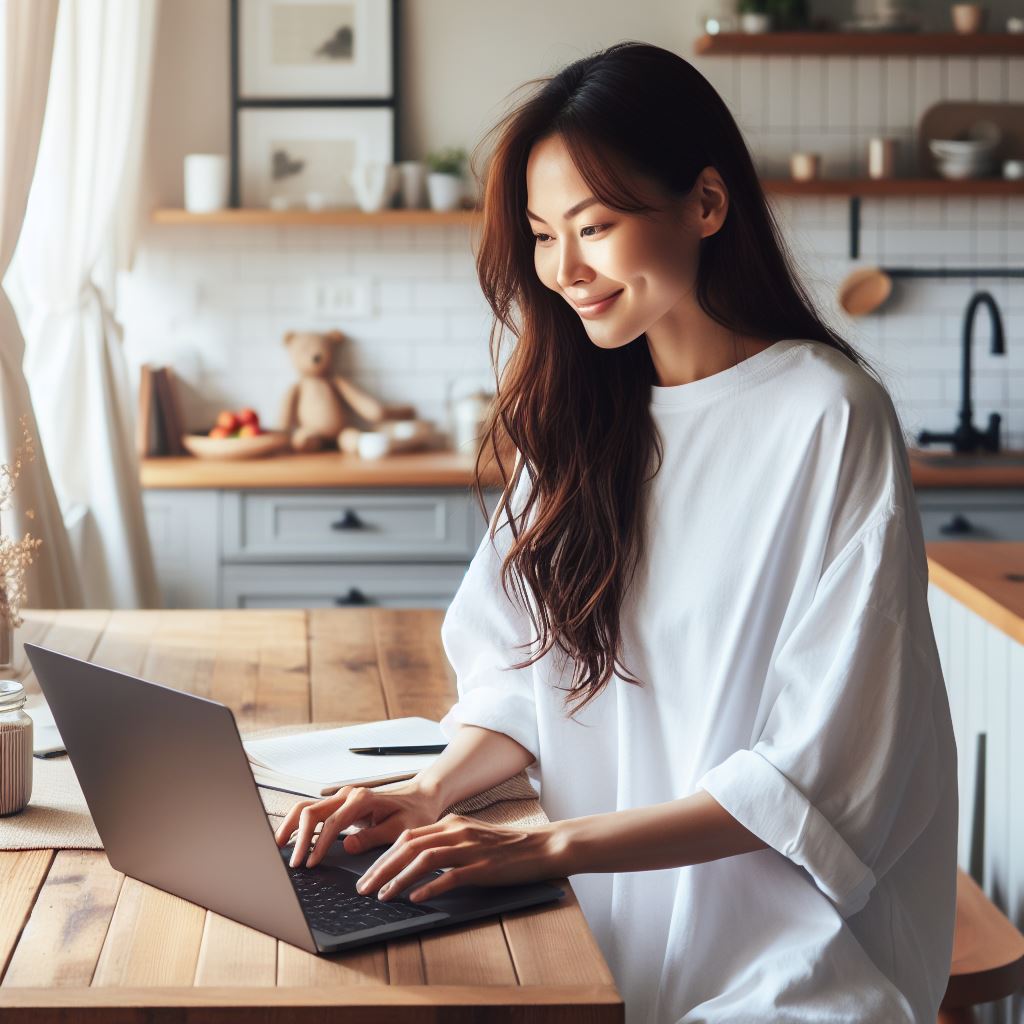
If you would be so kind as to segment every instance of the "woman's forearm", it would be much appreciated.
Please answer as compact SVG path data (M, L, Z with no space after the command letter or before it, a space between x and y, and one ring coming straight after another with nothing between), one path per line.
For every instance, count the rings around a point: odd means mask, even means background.
M516 775L535 760L527 749L507 735L481 727L460 723L455 735L434 763L416 776L417 783L437 800L441 811L466 797L480 793Z
M645 807L598 814L552 822L555 868L558 877L591 872L619 872L660 869L694 864L767 848L767 844L743 826L703 789L687 797Z

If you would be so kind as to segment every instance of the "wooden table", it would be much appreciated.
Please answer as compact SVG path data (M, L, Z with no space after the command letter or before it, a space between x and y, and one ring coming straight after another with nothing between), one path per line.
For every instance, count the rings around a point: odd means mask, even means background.
M405 1021L611 1022L624 1020L623 1002L566 878L556 881L568 894L559 904L504 914L496 918L368 946L342 955L317 957L112 870L101 851L43 850L0 853L0 1019L6 1024L25 1022L252 1022ZM454 701L457 691L439 637L442 610L332 609L328 610L78 611L28 611L18 635L18 674L35 688L21 644L28 640L228 704L243 730L314 721L362 721L419 714L437 721Z

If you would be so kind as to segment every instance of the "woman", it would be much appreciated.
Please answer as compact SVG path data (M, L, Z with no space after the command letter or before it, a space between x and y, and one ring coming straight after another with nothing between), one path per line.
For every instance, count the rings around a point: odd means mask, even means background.
M504 119L486 176L479 277L496 319L517 337L487 427L507 487L442 626L442 641L458 680L459 699L441 722L450 744L430 770L384 793L357 786L295 808L278 831L282 846L298 827L294 864L305 858L318 823L325 823L306 863L315 865L343 828L365 825L343 841L349 851L389 845L362 880L363 890L397 896L429 870L450 869L418 890L427 897L461 884L507 884L569 875L634 1022L933 1022L948 977L954 920L957 817L956 756L947 698L929 617L926 559L902 432L889 396L852 349L822 322L794 275L741 134L718 94L686 60L653 46L628 41L569 65ZM525 768L552 823L542 828L497 827L441 812Z

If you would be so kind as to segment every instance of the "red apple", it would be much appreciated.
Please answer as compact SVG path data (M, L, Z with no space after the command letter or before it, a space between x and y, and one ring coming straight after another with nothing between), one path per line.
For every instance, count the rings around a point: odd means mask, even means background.
M247 407L238 411L236 415L239 423L243 425L252 425L259 426L258 414L251 408Z
M223 427L218 425L213 427L209 432L208 436L212 438L216 438L218 439L228 437L228 431Z
M238 419L234 413L228 410L222 410L219 414L216 422L217 426L222 427L229 433L237 428L239 424Z
M258 425L259 424L251 423L244 423L240 428L238 432L238 436L243 437L250 437L260 435L260 429Z

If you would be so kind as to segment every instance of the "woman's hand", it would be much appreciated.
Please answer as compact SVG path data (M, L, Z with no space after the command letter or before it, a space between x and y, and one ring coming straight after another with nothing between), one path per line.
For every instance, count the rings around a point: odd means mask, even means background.
M308 867L313 867L323 859L334 840L343 830L354 824L362 826L361 831L346 836L343 844L346 851L352 853L391 843L405 830L436 822L443 808L437 793L424 789L414 778L385 788L345 785L336 794L317 800L302 800L292 807L274 835L278 846L285 846L297 829L295 846L290 862L291 867L299 866L305 857L318 824L323 823L312 851L305 862Z
M557 822L539 826L520 827L489 824L462 815L450 814L435 823L404 830L389 849L367 870L357 884L357 890L364 894L377 891L380 899L385 900L401 893L418 878L439 869L449 869L412 892L408 898L412 901L431 898L460 885L508 885L546 880L562 876L560 861L562 841Z

